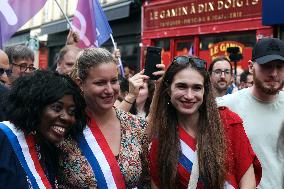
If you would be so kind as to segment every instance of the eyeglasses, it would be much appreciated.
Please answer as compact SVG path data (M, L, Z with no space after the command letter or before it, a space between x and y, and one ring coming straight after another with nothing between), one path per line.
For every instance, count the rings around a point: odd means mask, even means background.
M21 72L24 72L28 70L31 72L35 71L37 69L35 67L31 66L27 66L27 64L23 64L17 65L19 64L12 63L12 65L17 66L19 67Z
M9 69L0 68L0 75L1 77L4 73L5 71L6 73L7 76L11 76L12 72L12 71L13 70Z
M196 57L182 56L178 56L173 59L173 63L182 64L187 64L192 62L197 68L206 69L207 67L207 62L203 60Z
M224 73L224 75L231 75L231 71L227 69L226 70L216 69L217 70L213 70L212 72L217 75L219 76L223 75L221 74Z

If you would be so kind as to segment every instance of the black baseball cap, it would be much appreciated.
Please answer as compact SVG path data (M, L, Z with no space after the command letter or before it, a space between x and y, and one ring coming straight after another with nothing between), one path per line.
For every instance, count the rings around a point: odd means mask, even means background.
M252 61L254 61L258 63L259 64L264 64L271 61L276 60L281 60L284 64L284 42L279 39L275 38L263 38L258 41L254 47L252 53Z

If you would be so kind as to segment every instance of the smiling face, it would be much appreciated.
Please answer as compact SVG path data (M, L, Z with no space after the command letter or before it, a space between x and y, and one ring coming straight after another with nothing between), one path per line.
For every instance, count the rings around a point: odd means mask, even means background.
M118 80L118 72L116 64L112 62L108 62L110 63L102 63L92 67L89 69L87 77L84 81L81 82L80 86L84 94L85 99L87 104L87 107L93 111L106 111L112 108L114 103L118 97L120 88Z
M199 108L202 104L203 103L204 89L204 79L202 75L197 71L193 69L188 67L188 68L184 69L179 72L174 76L173 81L170 87L170 97L172 105L174 106L177 111L178 114L192 116L197 113Z
M62 98L55 102L46 106L43 110L43 112L40 125L39 126L39 131L41 135L43 138L51 143L56 144L62 141L67 133L71 126L75 124L76 119L75 118L75 104L72 95L64 95Z

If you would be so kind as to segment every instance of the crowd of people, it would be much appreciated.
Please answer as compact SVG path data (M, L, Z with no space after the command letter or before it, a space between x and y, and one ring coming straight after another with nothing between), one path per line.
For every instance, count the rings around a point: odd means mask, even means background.
M275 38L266 38L259 40L253 49L248 69L241 74L239 85L234 85L233 66L226 57L218 57L209 64L205 61L195 56L176 56L166 70L164 64L157 64L158 71L153 74L162 77L154 82L142 70L135 74L129 73L124 79L118 73L117 54L102 48L93 48L79 49L76 45L78 37L70 31L66 45L60 51L51 70L35 70L33 51L23 45L13 46L0 51L0 121L0 188L91 188L150 188L171 189L180 188L199 189L206 188L275 189L284 187L284 152L283 148L284 140L284 42Z

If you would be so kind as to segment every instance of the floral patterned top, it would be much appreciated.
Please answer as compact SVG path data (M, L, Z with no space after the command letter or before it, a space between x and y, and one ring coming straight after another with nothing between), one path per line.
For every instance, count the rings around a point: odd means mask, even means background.
M125 181L126 188L150 188L150 181L148 161L148 149L149 143L146 131L147 125L144 119L133 115L127 112L121 110L115 109L117 118L120 120L121 128L121 145L119 154L116 158ZM82 154L76 142L69 138L63 142L60 147L63 153L60 156L60 162L61 178L62 188L97 188L96 180L94 174L90 165Z

